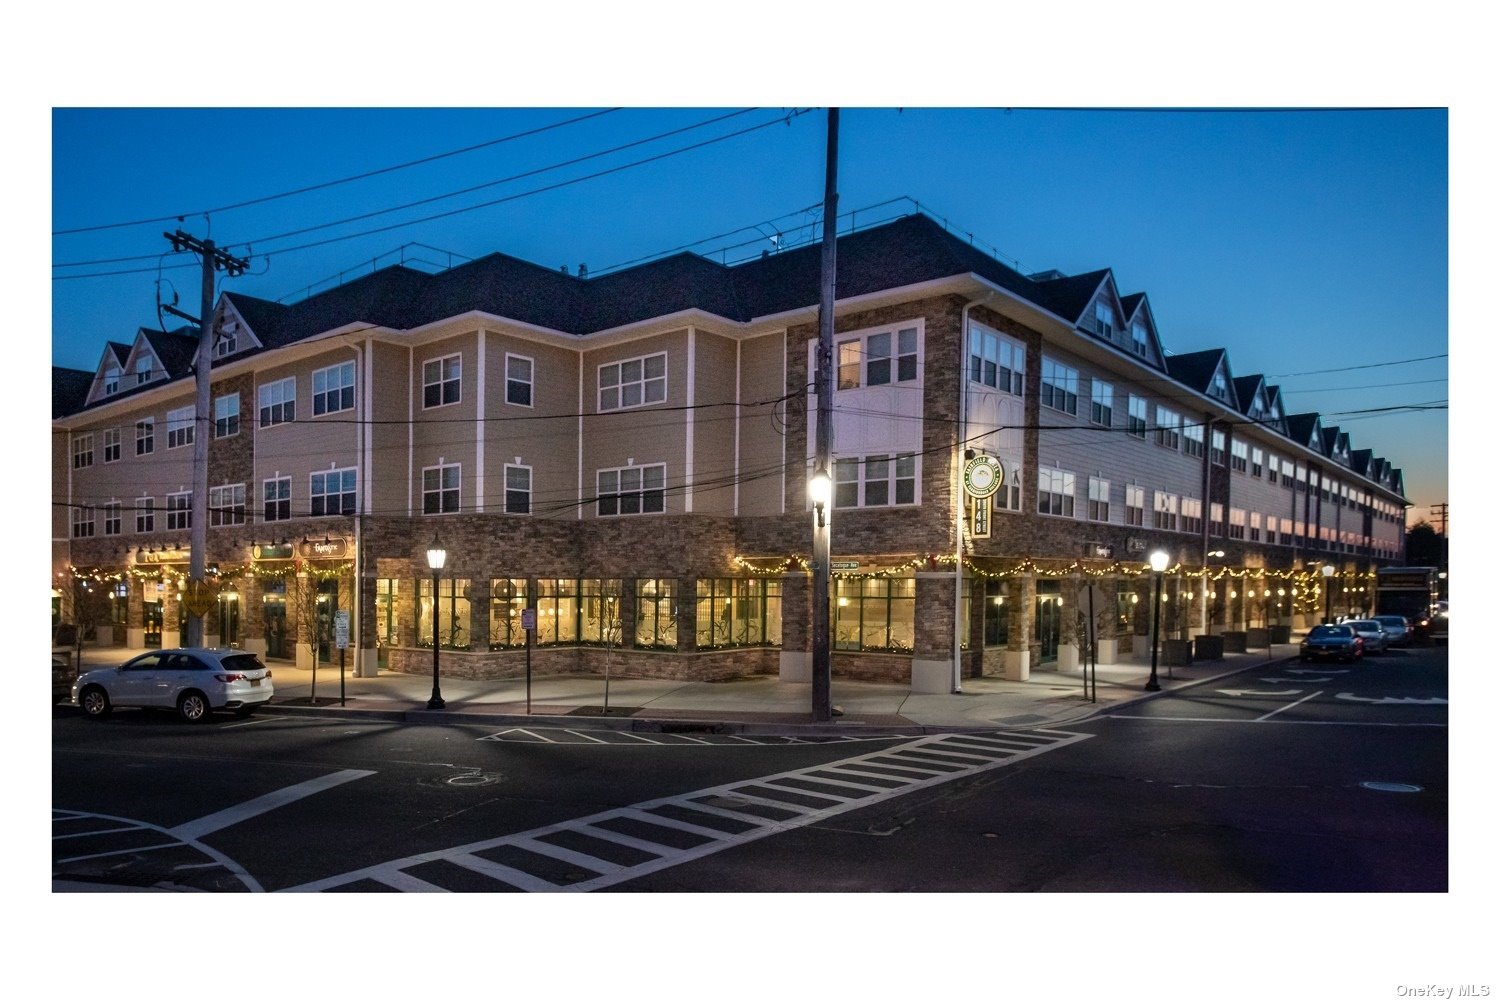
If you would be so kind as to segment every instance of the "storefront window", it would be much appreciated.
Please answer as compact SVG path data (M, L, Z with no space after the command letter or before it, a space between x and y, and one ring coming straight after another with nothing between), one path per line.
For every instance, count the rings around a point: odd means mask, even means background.
M396 579L377 579L375 595L376 619L375 623L377 648L385 649L396 644L397 640L396 613L396 603L397 583Z
M1010 608L1007 601L1005 580L990 580L985 582L984 625L984 646L989 647L1003 647L1008 645L1008 627L1010 615Z
M914 649L915 578L895 579L871 577L867 578L834 578L833 583L833 628L835 649L909 653Z
M127 624L128 614L128 583L120 582L111 586L110 599L110 619L112 625L123 627Z
M522 611L526 608L529 595L527 580L518 578L499 578L491 580L490 626L490 649L520 648L526 646L527 634L522 627Z
M469 580L465 578L448 578L438 580L437 599L437 625L442 647L447 649L466 650L470 648L470 639L468 631L470 609L468 596ZM418 578L416 588L418 612L418 645L431 648L433 642L433 606L431 581Z
M677 579L639 579L635 581L636 608L635 647L642 648L674 650L678 649L676 615Z
M743 646L781 646L781 580L753 579L701 579L697 581L696 598L696 624L697 648L704 649Z
M622 579L586 579L579 582L582 610L581 635L579 641L586 644L619 645L622 639L621 612Z

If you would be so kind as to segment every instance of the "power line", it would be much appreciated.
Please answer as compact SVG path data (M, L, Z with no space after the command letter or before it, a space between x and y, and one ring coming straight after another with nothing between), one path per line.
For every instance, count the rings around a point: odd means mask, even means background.
M610 108L570 119L427 157L342 178L210 209L191 212L184 212L156 218L54 231L53 236L71 235L173 221L190 216L207 215L247 207L328 188L456 156L550 131L617 112L622 108ZM53 266L83 266L70 264L56 264Z
M1448 358L1447 353L1395 361L1361 365L1348 365L1332 369L1326 369L1294 373L1264 376L1268 378L1283 378L1298 377L1315 374L1338 373L1354 370L1358 370L1414 363L1429 360Z

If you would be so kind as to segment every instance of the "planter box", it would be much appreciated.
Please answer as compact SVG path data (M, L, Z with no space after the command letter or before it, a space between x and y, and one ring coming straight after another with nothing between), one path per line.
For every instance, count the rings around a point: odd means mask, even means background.
M1247 630L1246 635L1246 646L1249 648L1263 648L1269 645L1269 629L1262 627L1252 627Z
M1200 635L1194 640L1193 659L1198 660L1223 660L1225 644L1223 636Z
M1161 642L1160 656L1162 664L1174 666L1189 664L1192 660L1192 644L1190 640L1176 639L1166 639Z
M1242 653L1247 651L1247 633L1242 631L1227 631L1222 634L1223 646L1223 651L1231 653Z
M1289 643L1291 639L1291 625L1274 625L1270 627L1270 642L1274 644L1282 644Z

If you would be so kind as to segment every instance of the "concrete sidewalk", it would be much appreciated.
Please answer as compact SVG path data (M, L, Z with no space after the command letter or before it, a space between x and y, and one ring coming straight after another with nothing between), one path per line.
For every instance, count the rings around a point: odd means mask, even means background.
M812 721L810 684L783 683L771 676L716 682L686 682L654 679L612 678L607 683L603 675L533 676L528 715L526 679L475 680L440 678L445 709L427 710L432 675L384 672L373 678L345 673L342 706L338 664L320 666L315 676L284 661L270 661L276 694L259 712L334 717L361 717L416 724L471 724L693 731L820 734L860 732L914 734L965 729L1030 728L1065 725L1154 695L1143 690L1149 675L1149 649L1121 663L1097 667L1095 691L1086 692L1082 672L1035 671L1024 683L987 677L965 680L960 694L914 694L903 686L833 679L832 702L843 713L827 724ZM1290 643L1171 668L1157 667L1163 694L1213 682L1255 666L1296 656L1298 645ZM84 649L84 670L122 662L141 650Z

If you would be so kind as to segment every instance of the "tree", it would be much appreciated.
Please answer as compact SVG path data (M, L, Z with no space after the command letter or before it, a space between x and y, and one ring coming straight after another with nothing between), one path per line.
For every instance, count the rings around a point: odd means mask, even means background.
M1422 520L1411 527L1406 533L1406 561L1408 565L1419 566L1444 566L1443 554L1446 540L1429 522Z

